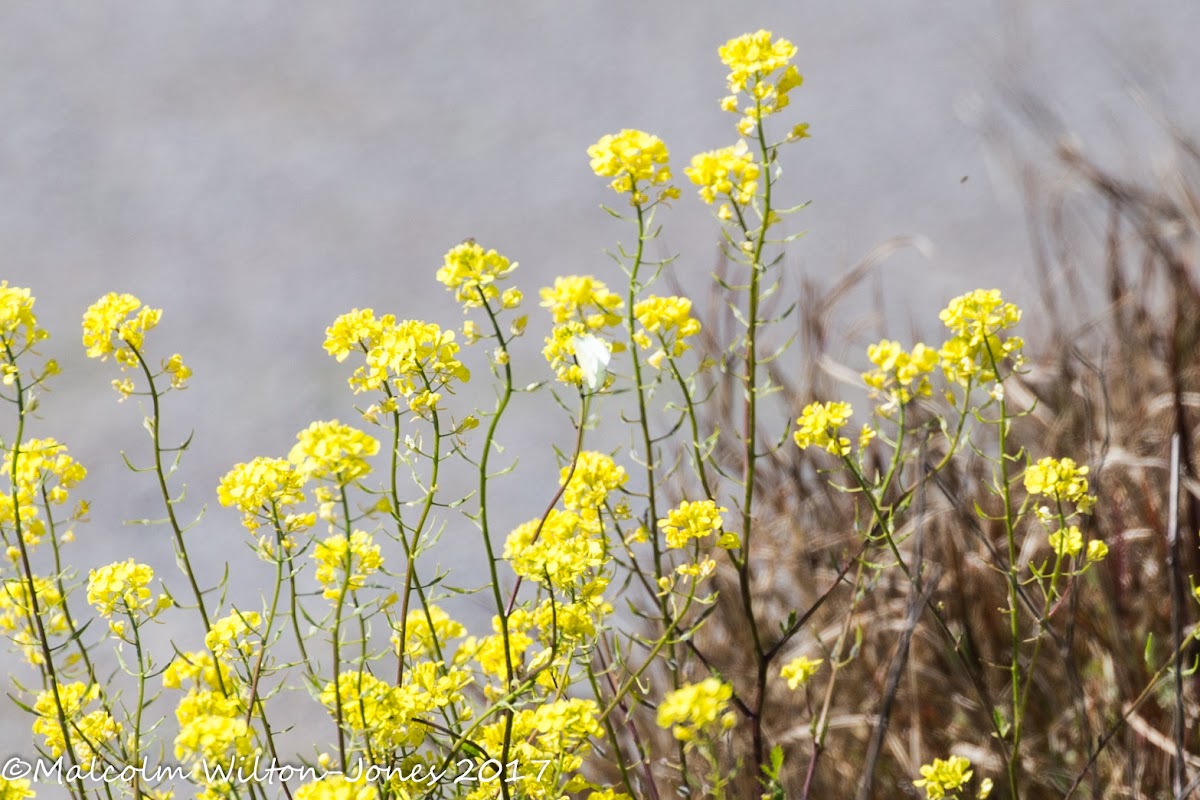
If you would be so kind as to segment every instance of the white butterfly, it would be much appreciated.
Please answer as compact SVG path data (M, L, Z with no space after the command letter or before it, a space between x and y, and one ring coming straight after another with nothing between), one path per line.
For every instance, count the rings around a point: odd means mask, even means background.
M607 373L607 368L611 358L611 350L608 344L598 337L589 334L574 337L574 346L576 361L582 372L584 380L590 390L594 391L603 383Z

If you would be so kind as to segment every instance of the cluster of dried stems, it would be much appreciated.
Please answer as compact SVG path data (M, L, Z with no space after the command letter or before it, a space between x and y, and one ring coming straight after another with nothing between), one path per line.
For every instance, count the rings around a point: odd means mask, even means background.
M1024 798L1151 798L1188 796L1200 780L1200 675L1192 675L1200 645L1187 647L1173 669L1147 693L1155 671L1191 633L1200 612L1191 588L1200 581L1200 407L1200 149L1181 138L1171 176L1148 186L1120 179L1066 145L1057 152L1066 179L1049 199L1028 195L1034 256L1045 308L1026 310L1028 370L1005 383L1009 398L1025 412L1014 424L1013 439L1034 455L1070 455L1090 466L1092 489L1100 498L1087 534L1109 544L1110 557L1073 584L1051 613L1051 656L1040 661L1023 751ZM912 783L921 764L953 752L971 758L977 774L996 777L995 797L1004 797L1003 771L979 685L1003 704L1009 653L1005 578L994 567L1005 559L1003 524L980 518L975 508L996 510L990 462L968 450L915 497L905 550L924 577L914 586L895 570L883 570L854 597L848 572L862 548L862 512L853 495L837 489L828 454L782 445L760 466L753 595L758 618L783 621L795 610L804 628L788 646L843 663L832 682L828 668L798 693L773 680L763 719L764 739L788 751L784 781L788 798L919 796ZM833 323L849 296L872 272L885 246L831 289L805 284L797 315L800 344L771 366L780 411L793 419L806 402L847 396L841 375L856 374L830 356ZM689 645L698 678L711 667L750 696L756 671L733 568L717 573L717 607ZM705 407L714 425L736 431L742 403L738 387L717 385ZM715 312L705 328L707 352L720 354L732 321ZM762 789L752 769L741 768L730 796L758 799ZM969 659L961 659L926 605L937 604ZM743 455L732 438L712 456L735 472ZM754 764L754 742L734 740L729 763ZM1179 442L1179 490L1171 493L1171 440ZM865 557L886 564L886 552L868 548ZM780 437L764 423L763 441Z

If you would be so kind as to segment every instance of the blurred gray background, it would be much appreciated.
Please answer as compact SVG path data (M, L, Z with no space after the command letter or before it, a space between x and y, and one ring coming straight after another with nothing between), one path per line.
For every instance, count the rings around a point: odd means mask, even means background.
M233 596L253 604L266 577L240 549L247 540L235 514L216 505L214 486L229 466L257 455L286 455L297 431L316 418L357 421L343 366L322 352L323 331L336 315L357 306L459 326L462 314L433 276L447 248L470 236L522 263L512 279L526 291L531 331L517 357L522 381L546 377L538 350L547 322L536 306L536 290L560 273L593 272L617 285L622 278L603 251L632 233L597 208L615 198L589 168L585 148L604 133L639 126L666 140L684 197L659 218L666 225L656 255L679 254L674 274L687 291L706 293L715 259L718 228L681 173L691 154L734 142L733 117L718 110L725 74L715 49L732 36L764 26L794 41L805 82L784 119L810 121L813 138L785 150L784 202L813 201L794 223L809 234L791 249L784 270L830 283L879 242L901 233L925 236L932 249L897 253L879 274L896 337L906 337L909 317L931 316L955 293L990 284L1025 304L1035 300L1019 175L1050 183L1060 171L1048 154L1058 134L1073 133L1087 152L1125 175L1143 176L1169 162L1161 118L1200 131L1195 75L1200 74L1200 6L1191 0L962 3L949 0L778 3L630 2L162 2L10 3L0 13L0 277L34 291L41 323L53 333L41 351L63 364L31 435L58 436L91 471L79 494L94 499L92 524L82 527L68 557L78 571L130 555L149 562L181 592L166 529L124 526L123 519L162 515L153 479L124 469L119 451L144 464L148 446L136 401L119 404L109 386L116 366L83 358L79 316L103 292L127 291L166 311L148 343L154 355L181 352L196 372L190 389L168 397L164 420L170 437L196 436L179 475L189 488L185 516L208 504L207 517L189 537L201 569L214 581L227 558L235 559ZM554 443L569 434L567 419L546 397L517 405L501 435L525 476L504 483L498 530L539 514L554 487ZM468 521L448 516L446 563L465 569L457 584L481 583L478 535ZM0 752L30 752L26 719L7 704L0 713ZM486 368L476 362L469 404L492 405ZM185 648L199 645L190 614L171 632ZM486 621L486 602L471 600L466 615ZM14 655L3 654L3 672L23 674ZM465 492L467 474L448 487Z

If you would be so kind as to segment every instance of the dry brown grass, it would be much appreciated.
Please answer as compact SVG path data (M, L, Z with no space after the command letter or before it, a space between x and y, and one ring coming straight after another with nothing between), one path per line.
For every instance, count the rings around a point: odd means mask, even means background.
M1067 189L1032 209L1047 306L1034 315L1049 323L1028 338L1029 371L1007 386L1012 403L1027 412L1014 425L1014 441L1034 456L1070 456L1087 464L1100 501L1086 534L1109 543L1110 557L1074 584L1052 613L1052 636L1040 665L1022 750L1025 799L1062 798L1081 774L1076 797L1173 798L1172 781L1181 756L1187 778L1200 774L1200 682L1184 678L1182 738L1176 733L1173 684L1169 680L1121 722L1126 711L1198 616L1188 580L1200 575L1197 407L1200 403L1200 291L1195 259L1200 233L1200 151L1181 140L1179 163L1168 179L1152 186L1123 182L1067 147L1060 151ZM920 764L953 752L971 757L978 773L996 779L995 797L1007 796L1002 763L991 732L989 704L1005 708L1009 649L1006 585L997 568L1006 550L1003 525L979 518L974 505L995 511L990 462L967 451L915 496L903 548L911 563L923 563L925 584L968 658L960 658L913 586L895 568L872 574L855 602L847 570L862 545L862 510L851 495L831 487L829 456L786 446L761 463L753 563L755 614L769 638L792 611L811 616L783 653L826 657L844 630L853 654L830 690L828 668L803 692L792 692L773 679L764 722L767 742L787 749L787 798L917 797L911 782ZM801 370L775 370L784 412L794 418L807 401L841 397L831 379L830 322L840 301L871 269L867 264L827 291L807 285L799 313ZM733 682L742 696L753 692L754 660L732 567L719 572L717 608L694 639L692 664L698 677L710 667ZM1169 442L1177 432L1183 445L1179 564L1173 565L1167 542ZM736 431L741 404L738 386L717 386L706 408L712 422ZM1064 211L1066 204L1100 222L1101 242L1086 242ZM710 353L721 353L733 322L717 313L706 329ZM712 456L734 473L741 467L740 442L730 435ZM742 767L732 797L759 798L753 767ZM729 759L751 764L752 743L739 733ZM811 728L824 709L829 728L823 747L815 747ZM659 737L660 753L677 752L655 732L648 712L642 736ZM1172 591L1181 597L1181 617L1172 621ZM663 787L672 784L670 768L658 763ZM1099 253L1096 259L1054 257L1066 253ZM880 547L866 555L886 563ZM903 482L916 482L916 464ZM1193 647L1183 665L1200 655Z

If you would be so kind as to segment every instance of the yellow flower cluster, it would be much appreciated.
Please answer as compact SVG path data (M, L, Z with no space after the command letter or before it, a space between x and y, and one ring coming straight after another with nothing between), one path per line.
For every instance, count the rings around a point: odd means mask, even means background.
M573 512L553 509L542 524L542 519L531 520L517 527L506 539L504 554L516 574L538 583L547 583L566 592L574 588L587 573L604 562L605 546L598 534L598 529Z
M609 493L623 486L628 481L628 475L623 467L617 465L611 456L597 451L584 451L579 454L573 470L569 467L563 467L560 474L560 486L570 474L570 480L566 485L562 498L564 507L594 521L599 511L606 503Z
M186 682L198 689L218 690L223 686L227 687L231 685L232 677L228 667L223 661L214 661L213 656L207 651L180 653L168 666L163 674L162 683L165 688L181 689Z
M781 677L787 681L789 689L795 690L806 683L815 675L824 659L810 659L804 656L800 656L785 664L781 669Z
M205 638L205 646L218 658L222 658L234 651L238 651L247 656L254 652L254 643L244 638L247 633L255 633L262 623L261 614L253 611L242 612L235 609L232 613L213 622Z
M436 277L439 282L456 292L456 300L466 308L481 307L485 302L501 297L496 283L518 266L493 249L486 250L471 239L452 248L445 254L443 266L437 271ZM519 292L514 296L506 294L503 304L507 309L519 304Z
M872 391L872 396L885 395L889 405L906 403L915 396L928 396L933 392L928 376L939 363L938 351L918 342L910 352L905 351L898 341L883 340L868 347L867 354L875 369L862 374L863 381Z
M0 281L0 343L5 351L15 357L48 337L49 333L39 327L33 309L36 300L28 288L9 287L7 280ZM11 384L11 379L6 370L4 383Z
M26 779L14 779L0 778L0 800L22 800L35 797L36 793L31 788L31 782Z
M315 522L315 514L285 514L286 509L304 502L303 486L307 476L286 459L257 457L250 462L236 464L220 481L217 492L221 506L234 506L243 513L243 525L253 533L266 521L270 525L278 515L284 535L310 528Z
M424 741L428 728L415 718L450 705L461 703L463 699L461 691L472 679L465 671L453 667L444 669L436 662L426 661L416 665L406 673L408 683L401 687L393 686L364 671L346 671L339 674L336 687L332 681L320 692L319 700L331 714L336 715L340 699L343 723L347 729L361 736L369 737L374 746L390 751L400 747L415 748Z
M317 543L312 556L316 564L316 579L324 586L323 596L328 599L339 600L345 590L355 591L364 587L367 576L375 573L383 565L379 545L375 544L371 533L355 530L348 539L344 534L333 535Z
M939 352L942 366L948 380L966 386L972 379L982 384L997 380L997 370L1007 359L1019 367L1022 358L1023 340L1016 336L1003 337L1001 332L1013 328L1020 321L1021 311L1013 304L1004 301L999 290L986 290L978 289L953 299L938 316L954 336L945 342Z
M636 129L625 129L616 134L605 135L587 150L591 168L597 176L614 178L609 187L619 194L630 194L630 205L639 206L649 202L649 196L642 190L648 186L665 186L658 194L657 199L676 198L680 195L677 188L669 185L671 174L668 164L669 154L666 145L656 136Z
M192 765L191 779L203 784L207 783L205 766L220 765L222 770L241 767L248 770L255 758L261 755L263 749L255 745L253 732L247 722L245 706L235 697L217 692L192 689L180 700L175 709L179 730L174 741L174 756L180 763ZM213 797L225 797L230 787L228 782L218 779L208 785Z
M848 402L832 401L827 403L815 402L805 407L797 421L798 429L794 435L797 445L802 449L812 446L822 447L834 455L847 456L850 451L850 440L839 434L852 415L852 408Z
M660 368L662 360L669 354L673 359L681 356L690 346L685 340L701 331L701 323L691 315L692 303L689 298L674 296L651 296L635 304L635 316L645 330L635 334L634 339L641 348L648 349L652 346L650 335L655 335L662 347L647 360L656 368Z
M603 348L606 356L623 349L620 344L607 342L592 334L621 323L619 312L623 306L622 300L603 283L592 276L558 276L553 286L542 288L540 292L541 306L550 308L555 326L545 340L543 355L561 382L577 386L589 385L593 390L600 387L604 381L597 364L589 364L589 370L584 370L580 362L588 358L595 360L600 354L581 351L581 342L587 342L592 350Z
M548 769L542 770L539 782L539 770L518 770L518 781L512 783L512 796L537 800L557 800L583 790L589 785L577 774L560 786L555 783L562 776L579 770L592 739L604 735L599 720L599 708L594 700L573 698L552 700L541 704L535 709L523 709L513 714L510 757L519 764L535 764L549 759ZM482 727L479 744L489 753L500 753L504 745L506 722L502 720ZM468 800L492 800L496 795L496 787L483 784L468 796Z
M589 275L556 276L553 286L540 289L541 305L550 309L556 325L571 321L582 322L587 331L593 332L621 324L619 312L623 306L622 300L601 281Z
M437 324L414 320L398 321L390 314L376 320L372 310L355 310L340 316L327 330L324 348L339 361L344 361L352 349L365 353L365 365L358 368L348 381L355 393L386 389L408 399L411 411L423 415L435 407L441 396L438 390L449 386L453 381L467 382L471 374L457 358L459 348L452 330L443 331Z
M151 620L162 610L170 606L172 602L168 596L162 594L155 600L149 586L155 574L150 566L137 563L131 558L123 562L116 562L97 569L90 570L87 588L87 600L104 618L110 618L115 614L142 615ZM114 634L123 635L123 623L115 623Z
M86 685L80 681L67 684L57 683L57 703L53 689L42 690L37 696L34 707L37 716L32 726L33 733L44 737L43 745L54 759L66 753L66 744L58 713L60 704L68 726L72 750L84 770L90 769L93 763L120 734L123 728L107 711L100 709L85 713L86 707L99 698L100 688L97 684Z
M24 579L9 579L0 584L0 632L22 649L25 658L31 665L40 666L45 662L32 612L33 605L29 593L29 583ZM63 602L63 597L54 581L34 575L33 580L33 591L37 602L38 614L48 637L63 634L69 630Z
M715 677L710 677L698 683L686 685L677 690L667 692L657 711L657 725L665 729L670 728L676 739L686 742L692 741L701 734L714 728L729 729L735 724L735 714L727 710L732 694L732 687Z
M87 349L87 357L104 359L113 354L122 369L139 367L146 333L157 326L162 317L162 310L145 305L134 295L113 293L103 296L89 307L82 318L83 344ZM181 355L175 354L163 364L163 371L170 375L173 388L183 388L193 372L184 364ZM135 390L132 379L113 380L113 387L125 398Z
M969 760L961 756L951 756L948 760L935 759L932 764L919 767L922 778L913 782L917 788L924 788L927 800L938 800L949 797L959 797L958 791L963 789L971 779L973 774ZM993 785L991 779L984 779L975 797L983 800L989 796Z
M738 126L740 134L748 137L762 117L778 112L789 105L789 92L803 84L803 79L795 66L790 63L798 50L791 42L782 38L772 40L772 32L760 30L730 40L718 50L721 61L731 69L727 78L729 90L732 94L721 101L722 110L744 114ZM807 124L794 128L791 138L804 138L807 134ZM750 104L738 110L738 94L743 92L749 96Z
M695 155L685 173L693 183L700 187L699 194L704 203L712 204L719 198L727 198L737 205L745 205L753 201L761 172L760 166L751 154L744 140L740 140L735 145ZM728 218L729 210L723 207L722 218Z
M1089 486L1086 476L1089 470L1087 466L1080 466L1071 458L1056 459L1048 456L1027 467L1024 474L1024 487L1032 495L1043 495L1059 502L1072 502L1084 513L1093 506L1095 498L1087 494Z
M295 800L377 800L378 794L375 786L363 780L353 782L341 775L329 774L316 781L302 786L297 789L294 795ZM402 773L409 772L401 768Z
M0 473L11 478L16 490L17 506L13 507L12 494L7 492L0 496L0 525L14 527L19 513L23 539L28 546L37 546L46 532L45 522L39 516L38 502L43 501L57 505L65 504L69 497L69 491L86 477L86 469L67 454L67 447L53 438L35 439L21 443L19 452L8 451L0 468ZM72 521L86 516L88 509L87 502L80 502L72 515ZM74 536L69 530L60 535L62 542L70 541Z
M331 421L315 421L297 435L298 442L289 453L288 458L302 477L331 478L339 486L344 486L368 474L372 468L365 458L375 455L379 450L379 441L369 435L335 419Z
M728 510L723 507L718 507L712 500L684 501L677 507L669 511L667 517L657 522L658 527L666 537L668 547L675 549L686 547L691 540L704 538L714 533L719 534L718 546L735 549L738 545L737 534L721 533L723 522L721 514Z
M429 605L427 610L421 609L410 611L406 616L404 628L404 643L403 654L412 658L432 657L436 652L435 645L444 646L453 639L463 636L466 632L465 626L454 620L442 609L434 605ZM392 642L399 652L399 632L392 636Z

